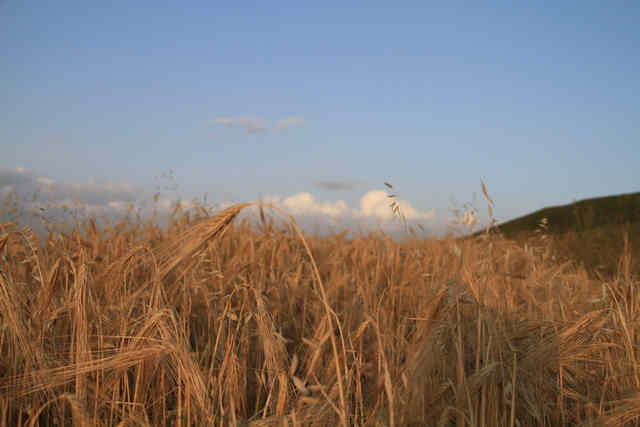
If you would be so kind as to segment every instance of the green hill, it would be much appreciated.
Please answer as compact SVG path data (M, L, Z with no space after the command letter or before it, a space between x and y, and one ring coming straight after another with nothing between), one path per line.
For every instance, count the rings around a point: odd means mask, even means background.
M532 232L537 229L544 217L548 222L548 232L552 234L571 232L582 232L598 228L634 224L640 222L640 192L627 194L593 198L579 201L566 205L545 208L527 215L500 224L496 227L504 236L511 237Z
M547 220L546 236L553 254L560 260L571 260L585 267L593 278L611 278L619 276L640 275L640 193L635 193L586 199L566 205L546 208L498 225L492 230L500 233L506 238L525 243L541 229L540 225L543 219Z

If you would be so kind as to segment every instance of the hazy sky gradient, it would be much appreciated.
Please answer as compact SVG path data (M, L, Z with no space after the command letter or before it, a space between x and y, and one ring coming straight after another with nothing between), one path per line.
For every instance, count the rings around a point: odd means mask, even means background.
M435 211L436 222L449 217L450 199L469 201L483 179L495 201L498 219L509 219L548 206L596 196L639 191L640 138L640 2L554 2L536 5L492 2L490 7L408 1L399 6L370 1L347 7L340 2L323 2L315 8L300 2L260 2L238 5L213 1L21 2L10 0L0 2L0 149L0 169L22 168L70 187L89 182L115 182L142 187L152 195L160 174L172 168L180 195L187 199L207 193L210 202L247 201L269 197L310 202L299 193L308 193L327 213L344 201L347 209L365 212L362 201L389 181L419 216Z

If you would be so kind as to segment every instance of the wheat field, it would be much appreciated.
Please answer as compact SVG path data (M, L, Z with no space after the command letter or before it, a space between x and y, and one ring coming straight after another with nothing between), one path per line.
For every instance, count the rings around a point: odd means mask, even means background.
M0 222L0 426L198 426L202 425L259 426L637 426L640 419L639 282L630 271L631 249L627 238L615 276L595 280L581 264L553 257L549 239L542 233L523 245L492 233L468 239L407 237L397 242L380 232L349 238L344 234L321 237L304 235L285 213L283 224L262 214L258 223L236 217L251 204L238 204L212 216L203 210L180 216L164 230L153 222L125 219L98 227L95 220L76 221L73 227L51 231L42 239L15 221Z

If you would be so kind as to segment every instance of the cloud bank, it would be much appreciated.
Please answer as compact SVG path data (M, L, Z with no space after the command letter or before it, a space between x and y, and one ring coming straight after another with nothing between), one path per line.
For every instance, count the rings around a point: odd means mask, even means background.
M136 202L143 193L141 188L125 182L114 182L100 183L90 180L84 182L72 183L57 181L47 177L39 176L33 172L22 168L12 169L0 169L0 194L6 197L10 193L14 192L23 197L30 198L35 201L40 200L74 200L81 201L89 205L103 205L109 201L115 200L128 203Z
M265 119L254 117L227 117L217 118L211 122L216 124L244 129L246 134L254 134L266 132L271 130L277 132L283 132L289 129L290 127L303 124L306 120L302 117L296 116L291 116L284 119L278 120L272 128L268 128L265 124Z
M264 201L274 204L289 213L307 229L329 226L356 231L361 229L364 231L378 229L392 234L402 232L404 225L400 219L392 211L388 194L385 190L370 190L360 198L358 207L350 208L345 201L340 200L331 202L321 201L309 193L303 192L284 198L277 196L266 197ZM420 224L425 229L435 231L435 210L422 211L415 208L408 201L393 199L399 204L400 210L405 217L409 226Z
M21 168L13 169L0 169L0 203L7 201L12 201L6 209L0 211L0 222L11 218L13 214L9 208L18 207L20 214L20 221L37 229L41 229L40 218L45 217L50 221L59 221L68 222L72 221L66 211L76 208L80 220L90 217L106 217L114 219L121 217L131 209L139 213L145 212L145 204L139 201L145 196L142 188L123 182L113 182L101 183L90 180L83 182L63 182L40 176L33 172ZM42 216L33 216L34 212ZM13 203L17 198L17 206ZM153 212L147 208L148 214Z
M161 197L156 200L141 188L125 182L113 183L99 183L92 181L73 183L57 181L23 169L0 169L0 203L13 194L19 195L19 204L26 212L41 211L60 219L64 216L64 207L74 207L78 201L80 220L90 217L118 219L131 211L146 220L156 211L161 225L166 225L169 216L179 201ZM300 226L310 232L339 231L345 230L358 231L371 231L377 229L393 234L402 232L404 225L393 213L390 206L391 201L386 190L376 189L363 193L357 206L351 207L343 200L332 201L320 200L310 192L300 192L289 196L273 195L265 197L263 201L273 204L293 216ZM416 208L407 201L395 199L410 226L419 224L428 230L434 231L435 210L422 211ZM224 201L208 208L219 210L232 205L232 201ZM194 207L191 201L180 201L182 208L188 210ZM0 223L5 219L0 214ZM253 209L253 214L257 213L257 209ZM250 209L247 214L253 215Z

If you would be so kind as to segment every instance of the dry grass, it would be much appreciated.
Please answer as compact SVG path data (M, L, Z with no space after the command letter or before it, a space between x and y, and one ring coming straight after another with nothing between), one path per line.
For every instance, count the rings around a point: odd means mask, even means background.
M247 222L233 221L246 204L232 207L211 217L205 212L176 221L165 231L150 223L124 221L98 229L92 220L65 231L52 231L42 243L28 229L8 222L0 225L0 426L20 425L228 425L259 426L356 425L379 426L482 426L637 425L640 419L639 316L638 280L629 273L630 242L625 245L618 273L611 281L596 281L579 265L550 258L541 238L523 245L491 235L468 240L438 239L393 241L381 235L346 240L345 236L303 237L291 217L286 228L276 228L262 216L261 232Z

